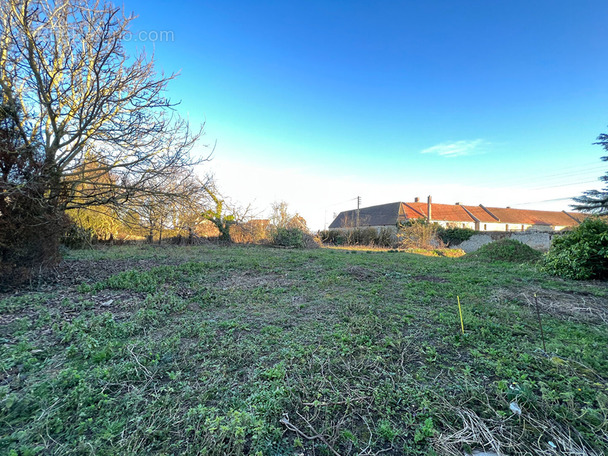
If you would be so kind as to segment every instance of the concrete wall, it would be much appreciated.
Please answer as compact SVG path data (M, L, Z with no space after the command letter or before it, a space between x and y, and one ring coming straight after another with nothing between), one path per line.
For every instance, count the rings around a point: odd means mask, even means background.
M553 232L528 231L520 232L489 232L474 234L469 240L462 242L460 245L452 247L462 249L467 253L474 252L482 246L491 242L506 238L517 240L537 250L544 251L548 251L550 247L552 239L560 234Z
M447 228L455 227L460 228L468 228L483 232L505 231L514 232L519 232L528 230L539 231L545 230L554 231L549 227L545 227L537 225L523 224L510 224L498 222L479 222L476 227L476 222L452 222L436 221L441 225ZM564 227L559 227L560 229Z

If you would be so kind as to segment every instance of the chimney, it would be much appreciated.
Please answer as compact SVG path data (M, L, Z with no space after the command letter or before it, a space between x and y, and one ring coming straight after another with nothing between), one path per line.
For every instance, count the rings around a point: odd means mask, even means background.
M432 218L432 198L429 194L428 198L427 211L427 221L430 222L431 222Z
M419 202L419 197L415 197L414 202L417 203Z

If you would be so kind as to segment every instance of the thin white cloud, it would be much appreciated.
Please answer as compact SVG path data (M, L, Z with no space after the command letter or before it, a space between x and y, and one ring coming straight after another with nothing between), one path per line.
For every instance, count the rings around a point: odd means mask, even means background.
M428 148L421 151L422 154L436 154L445 157L453 157L466 156L480 153L480 147L487 143L482 139L476 139L474 140L464 140L452 142L444 142Z

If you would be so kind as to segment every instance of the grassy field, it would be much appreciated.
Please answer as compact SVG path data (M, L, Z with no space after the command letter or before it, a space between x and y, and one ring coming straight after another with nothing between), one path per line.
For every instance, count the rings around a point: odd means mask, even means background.
M483 449L501 454L567 455L598 455L608 453L608 285L601 283L566 281L546 276L531 265L397 253L323 249L299 251L264 247L125 247L68 253L55 284L47 281L0 298L0 453L12 455L57 454L125 455L148 454L374 455L459 454ZM546 346L544 351L533 295L537 294ZM461 334L457 295L462 303L465 334Z

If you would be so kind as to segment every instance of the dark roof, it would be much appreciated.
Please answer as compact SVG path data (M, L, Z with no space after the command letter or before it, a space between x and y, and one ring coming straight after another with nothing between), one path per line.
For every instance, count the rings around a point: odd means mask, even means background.
M363 227L370 226L395 226L398 221L404 221L407 217L403 215L401 208L403 203L398 202L359 209L359 226ZM356 210L342 211L329 226L330 229L339 228L352 228L356 226L357 214Z
M547 211L486 207L482 205L476 206L453 205L432 203L431 216L433 221L498 223L555 226L575 226L587 217L583 213L560 211ZM428 204L424 202L405 203L399 202L386 204L359 209L359 226L363 227L372 226L395 226L397 222L409 219L419 219L427 217ZM351 228L356 226L356 210L342 211L331 224L328 228Z

